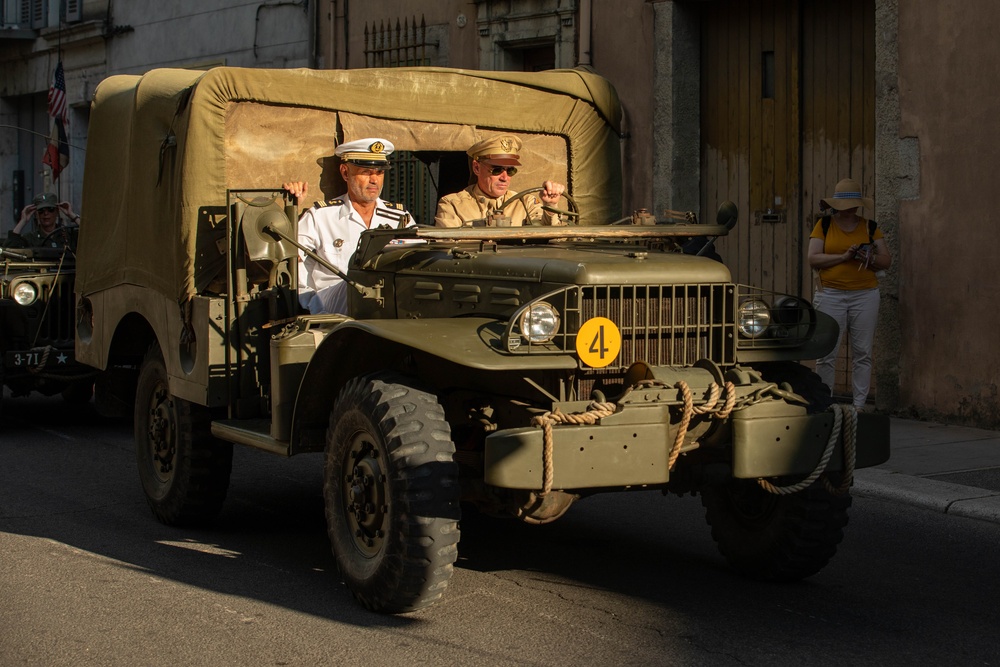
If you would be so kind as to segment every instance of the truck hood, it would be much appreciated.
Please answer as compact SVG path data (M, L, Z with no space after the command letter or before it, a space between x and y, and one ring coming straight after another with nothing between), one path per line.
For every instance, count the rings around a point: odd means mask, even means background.
M479 244L437 244L417 245L396 249L387 249L368 265L370 270L395 272L399 276L415 277L426 276L435 278L480 276L486 278L501 278L516 281L577 285L723 283L732 281L727 266L710 259L676 252L650 249L640 245L593 242L589 243L566 243L530 246L500 246L480 248Z

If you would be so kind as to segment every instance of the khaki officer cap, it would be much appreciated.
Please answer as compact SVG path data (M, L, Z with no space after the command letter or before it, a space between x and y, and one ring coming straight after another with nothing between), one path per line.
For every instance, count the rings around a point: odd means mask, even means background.
M522 143L518 137L511 135L499 135L479 142L472 146L467 152L468 156L481 163L496 166L521 166L519 153Z
M394 150L394 146L389 140L380 138L366 138L350 142L343 143L336 147L335 153L340 159L346 162L361 166L389 169L391 166L388 161L388 157Z
M36 207L36 210L56 209L58 203L56 195L54 193L46 192L38 194L34 197L33 202Z

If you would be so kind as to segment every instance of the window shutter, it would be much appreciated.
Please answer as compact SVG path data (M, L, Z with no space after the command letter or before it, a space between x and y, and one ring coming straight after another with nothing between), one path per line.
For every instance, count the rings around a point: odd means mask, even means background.
M39 29L47 26L47 0L29 0L30 4L30 27L33 29Z
M82 19L82 0L65 0L65 20L67 23L78 22Z

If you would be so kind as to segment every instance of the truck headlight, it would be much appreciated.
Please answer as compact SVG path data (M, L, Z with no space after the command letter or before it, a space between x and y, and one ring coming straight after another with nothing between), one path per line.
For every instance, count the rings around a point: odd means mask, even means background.
M740 304L738 312L738 326L741 333L746 336L751 338L755 338L763 334L769 327L771 320L770 309L764 301L750 299Z
M531 305L521 316L519 324L521 335L532 344L539 344L546 343L552 340L558 332L560 324L560 318L555 308L544 301L540 301Z
M14 289L12 295L15 302L22 306L30 306L36 301L38 294L38 290L35 285L29 282L20 282Z

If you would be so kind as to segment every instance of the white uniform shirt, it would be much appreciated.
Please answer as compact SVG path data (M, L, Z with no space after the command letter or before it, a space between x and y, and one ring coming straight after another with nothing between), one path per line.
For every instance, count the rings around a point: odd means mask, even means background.
M357 248L362 233L368 229L361 215L354 208L345 194L324 204L318 203L303 213L298 223L298 242L315 253L346 274L348 270L349 260ZM300 304L313 314L324 313L338 313L347 314L349 285L326 268L300 251L298 282ZM385 224L395 229L399 215L407 213L378 198L372 222L373 228Z

